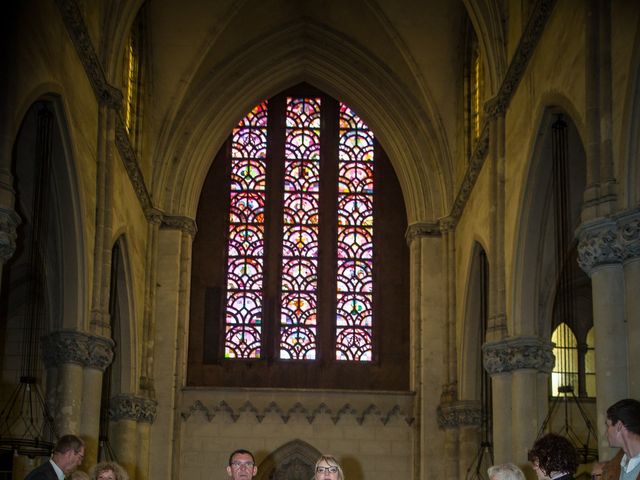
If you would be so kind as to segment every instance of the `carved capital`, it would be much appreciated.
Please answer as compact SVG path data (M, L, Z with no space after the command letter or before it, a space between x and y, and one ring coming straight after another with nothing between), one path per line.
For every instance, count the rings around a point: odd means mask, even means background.
M441 235L440 226L438 223L427 223L423 222L421 223L416 223L409 225L405 234L405 237L409 245L417 238L430 236L432 237Z
M439 427L444 429L455 428L463 426L468 426L479 427L481 424L481 406L479 402L471 401L459 401L455 402L442 404L438 407L437 414L438 423Z
M16 230L21 221L19 215L12 209L0 208L0 261L5 262L9 260L14 255L16 247L16 243L17 234Z
M577 233L579 239L578 252L578 263L585 272L590 275L595 267L602 265L619 263L640 257L640 211L636 210L630 212L624 212L615 216L594 221L580 226Z
M42 344L43 352L43 360L47 366L59 366L68 363L72 363L80 365L84 367L94 368L103 371L110 365L113 359L113 348L114 344L112 340L107 338L87 334L83 332L62 330L51 334L43 338Z
M495 342L488 342L483 345L483 359L484 367L490 375L501 373L505 373L523 369L534 369L540 372L549 373L553 368L555 361L552 351L552 344L537 337L515 337Z
M109 416L112 421L130 420L152 424L155 419L156 414L157 402L147 398L124 394L122 394L112 398L110 401Z
M188 234L192 237L194 237L197 231L196 223L194 219L184 216L177 216L165 215L162 219L162 223L161 228L170 229L176 229L180 230L184 233Z

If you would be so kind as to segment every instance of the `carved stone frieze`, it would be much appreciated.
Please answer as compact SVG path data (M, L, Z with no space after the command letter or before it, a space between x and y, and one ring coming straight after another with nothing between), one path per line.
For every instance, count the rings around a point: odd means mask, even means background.
M115 142L137 197L144 211L152 208L152 203L151 198L146 186L145 181L129 136L127 132L123 120L118 113L115 123Z
M14 255L16 247L16 242L17 234L16 230L21 221L19 215L12 209L0 208L0 259L3 263L9 260Z
M465 401L457 401L459 402L444 403L439 406L437 410L437 417L439 427L444 429L461 427L462 426L470 426L479 427L481 424L481 406L479 402Z
M362 408L357 408L347 403L336 409L332 409L323 402L315 406L304 405L300 401L289 407L282 407L276 402L272 402L261 408L248 401L235 408L223 400L216 405L206 406L201 400L197 400L181 413L182 417L185 422L193 415L199 413L205 416L209 422L219 415L227 415L234 423L243 415L253 415L260 423L268 416L274 415L280 418L283 423L287 424L294 415L302 416L311 424L321 415L325 414L329 416L334 424L338 424L344 417L353 417L360 426L369 418L377 418L384 426L394 417L401 418L408 425L412 425L414 418L410 412L406 412L400 405L394 405L389 408L383 408L374 404L370 404Z
M76 331L63 331L65 330L51 333L42 339L43 359L46 366L59 366L68 363L74 363L86 367L98 369L104 371L111 363L113 359L113 348L114 344L112 340L107 338Z
M549 373L553 368L555 360L552 350L552 344L537 337L516 337L494 342L488 342L483 345L483 359L484 367L490 375L510 372L523 369L533 369L540 372Z
M405 234L406 241L410 246L414 239L421 237L431 236L432 237L441 235L440 227L439 223L414 223L409 225Z
M579 239L578 250L578 264L589 276L595 267L602 265L619 263L640 257L640 210L635 210L631 212L623 212L617 215L585 224L579 227L577 234Z
M110 421L130 420L152 424L156 416L157 402L147 398L131 395L122 394L114 397L110 400L109 411Z

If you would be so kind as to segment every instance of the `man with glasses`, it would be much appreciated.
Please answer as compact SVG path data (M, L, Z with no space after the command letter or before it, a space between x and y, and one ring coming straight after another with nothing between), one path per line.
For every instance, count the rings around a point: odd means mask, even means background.
M640 480L640 401L633 399L624 399L617 402L608 408L606 414L606 435L610 446L620 448L618 454L611 460L603 464L597 464L592 471L592 478L599 480Z
M82 462L84 457L85 449L83 440L74 435L64 435L58 441L55 446L51 459L47 462L39 466L28 474L25 480L64 480L65 476L70 475Z
M229 464L227 467L228 476L233 480L251 480L257 473L257 468L253 454L249 451L244 449L238 449L231 453L229 460Z

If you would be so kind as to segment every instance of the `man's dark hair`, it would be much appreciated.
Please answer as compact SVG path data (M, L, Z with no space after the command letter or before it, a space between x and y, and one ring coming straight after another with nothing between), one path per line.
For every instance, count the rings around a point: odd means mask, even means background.
M245 454L251 456L252 460L255 466L255 459L253 454L249 451L245 449L237 449L230 454L228 463L230 467L232 465L233 457L238 454Z
M61 437L57 442L54 448L54 452L65 454L72 449L77 454L81 448L84 447L84 443L82 439L75 435L69 434Z
M569 440L562 436L554 433L549 433L540 438L534 443L533 447L528 453L528 457L529 461L538 463L538 467L548 476L553 472L569 473L574 474L579 463L576 449Z
M615 403L607 409L606 414L612 425L616 424L619 420L631 432L637 435L640 435L640 401L633 399L624 399Z

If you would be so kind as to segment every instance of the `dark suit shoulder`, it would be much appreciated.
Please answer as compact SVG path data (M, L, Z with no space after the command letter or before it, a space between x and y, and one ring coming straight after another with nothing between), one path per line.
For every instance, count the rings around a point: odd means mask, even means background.
M30 472L25 478L25 480L57 480L57 476L49 460L41 465Z

